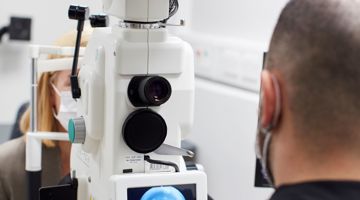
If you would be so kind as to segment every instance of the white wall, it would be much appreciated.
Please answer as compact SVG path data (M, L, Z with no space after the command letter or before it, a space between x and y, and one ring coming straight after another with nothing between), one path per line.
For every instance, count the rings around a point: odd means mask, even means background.
M193 0L192 8L191 29L194 31L226 37L246 39L262 43L267 46L271 36L273 29L281 10L288 0L215 0Z
M90 6L91 13L97 13L101 11L101 0L42 0L31 0L27 1L21 0L0 0L0 25L1 27L9 23L10 16L27 16L33 19L32 43L37 44L49 44L64 33L72 29L76 29L76 22L67 18L67 12L69 4L80 4ZM19 105L23 102L28 101L30 97L30 62L27 55L27 50L26 45L29 43L13 42L8 42L7 38L3 38L3 43L0 43L0 124L7 124L12 123L15 118L15 114Z

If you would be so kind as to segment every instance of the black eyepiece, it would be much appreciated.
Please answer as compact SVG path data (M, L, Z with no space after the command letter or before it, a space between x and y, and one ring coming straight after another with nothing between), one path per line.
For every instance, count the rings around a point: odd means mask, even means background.
M169 81L162 77L158 76L141 76L139 77L134 77L131 81L129 85L128 92L129 98L133 105L137 107L152 106L159 106L163 104L168 101L171 95L172 91Z
M141 81L139 89L139 93L140 97L143 102L147 102L152 105L158 106L164 103L170 98L171 92L171 87L169 82L164 78L157 76L155 77L148 77Z

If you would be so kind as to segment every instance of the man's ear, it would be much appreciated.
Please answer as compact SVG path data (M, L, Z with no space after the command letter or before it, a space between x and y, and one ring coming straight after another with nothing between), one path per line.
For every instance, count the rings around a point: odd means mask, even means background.
M275 98L279 98L281 97L277 97L277 89L274 82L272 75L268 70L263 70L261 74L261 96L260 100L261 106L261 127L266 129L276 125L272 123L274 123L277 113L276 115L277 109L277 99Z

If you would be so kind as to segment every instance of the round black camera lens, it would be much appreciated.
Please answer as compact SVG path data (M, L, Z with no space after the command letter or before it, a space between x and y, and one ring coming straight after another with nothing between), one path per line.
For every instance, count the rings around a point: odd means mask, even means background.
M166 102L170 98L171 94L171 86L170 84L165 78L157 76L153 76L155 77L148 77L142 80L139 87L139 95L143 102L146 102L154 106L158 106Z
M167 82L165 82L158 80L156 80L148 84L147 90L145 90L145 93L148 98L153 100L157 102L158 102L164 99L168 96L169 92L169 88L167 84Z

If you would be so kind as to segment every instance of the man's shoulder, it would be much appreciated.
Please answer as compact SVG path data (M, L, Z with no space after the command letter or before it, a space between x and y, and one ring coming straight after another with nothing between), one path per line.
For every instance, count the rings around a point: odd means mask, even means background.
M16 139L10 140L2 144L0 144L0 156L3 156L16 153L18 152L22 152L25 153L25 138L23 137L21 137Z
M14 139L6 142L0 145L0 199L24 199L25 185L25 141L25 137L19 137L21 138Z
M277 188L270 200L312 200L316 199L339 200L360 200L360 181L334 181L322 181L306 182L297 184L281 186L282 187Z

